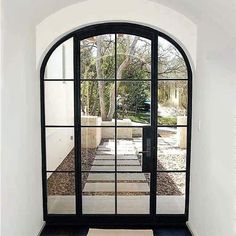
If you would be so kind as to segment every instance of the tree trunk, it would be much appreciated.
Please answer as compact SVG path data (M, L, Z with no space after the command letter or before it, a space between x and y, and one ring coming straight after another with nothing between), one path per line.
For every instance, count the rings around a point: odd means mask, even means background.
M104 98L105 82L103 81L98 81L98 90L99 96L100 108L101 116L102 120L106 120L107 119L107 115L105 107L105 96ZM98 80L102 80L101 62L101 36L97 36L96 38L98 39L96 40L97 46L97 51L96 66L97 78Z
M135 50L135 47L138 41L139 37L137 36L136 35L131 45L127 50L126 56L127 55L126 59L122 62L117 71L117 80L120 80L122 79L122 74L125 68L129 65L131 58L134 54ZM110 92L110 102L109 109L107 117L107 120L112 120L113 114L114 116L115 108L115 85L113 85ZM118 81L116 86L117 92L120 84L120 82L119 81Z

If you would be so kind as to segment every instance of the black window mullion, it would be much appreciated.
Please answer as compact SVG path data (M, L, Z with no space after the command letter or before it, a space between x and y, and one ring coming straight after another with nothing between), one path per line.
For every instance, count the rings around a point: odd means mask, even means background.
M115 86L114 84L115 90L115 214L117 214L117 34L115 34L115 56L114 54L115 58Z
M82 178L81 173L81 152L80 154L81 146L81 130L80 126L81 122L80 121L81 117L80 100L80 40L79 42L78 37L77 34L74 38L74 123L75 129L74 127L75 139L75 176L76 204L76 214L81 216L82 212L82 193L81 195L82 190L82 186L81 182Z
M191 68L190 64L186 55L184 54L183 56L187 67L188 75L188 99L187 122L187 141L186 166L186 181L185 186L186 184L185 195L185 214L187 217L188 219L189 211L189 198L190 180L190 165L191 147L191 141L192 123L192 75Z
M45 118L45 94L44 77L47 60L45 60L41 68L40 75L40 86L41 98L40 96L41 104L41 140L42 160L42 179L43 199L43 214L44 220L45 220L48 214L47 193L47 171L46 173L47 168L46 164L47 160L46 151L46 137Z
M156 174L157 166L157 156L156 158L157 152L156 153L157 147L157 134L156 130L157 122L157 85L158 87L157 78L158 69L157 60L157 59L158 37L155 33L152 41L151 60L151 76L152 80L151 89L151 126L153 127L152 138L152 148L151 152L153 164L153 168L151 174L151 178L150 199L150 213L153 217L156 213L156 192L157 172Z

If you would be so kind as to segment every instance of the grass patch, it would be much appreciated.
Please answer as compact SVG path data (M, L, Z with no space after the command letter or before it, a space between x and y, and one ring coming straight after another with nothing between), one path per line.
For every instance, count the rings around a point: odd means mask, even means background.
M158 124L161 125L176 125L177 123L177 118L175 117L158 117Z

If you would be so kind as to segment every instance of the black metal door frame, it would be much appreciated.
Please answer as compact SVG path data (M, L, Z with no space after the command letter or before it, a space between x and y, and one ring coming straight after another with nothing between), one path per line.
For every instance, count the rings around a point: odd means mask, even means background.
M184 51L173 39L162 33L151 28L139 25L127 23L104 23L90 26L80 29L64 37L55 44L49 51L45 57L41 67L40 75L41 83L41 117L42 139L42 171L43 193L43 200L44 220L49 224L74 224L101 227L109 226L134 227L139 227L141 223L143 227L155 226L158 224L178 224L185 223L188 219L189 193L190 163L191 137L191 120L192 106L191 102L192 98L192 73L189 61ZM82 201L81 168L80 143L81 128L80 89L80 41L89 37L105 34L119 34L119 33L135 35L149 39L152 43L151 60L151 127L153 127L152 138L152 150L153 168L151 172L150 191L150 215L127 215L123 214L105 215L86 215L82 214ZM157 117L158 107L157 103L158 79L158 67L157 63L158 53L158 36L165 38L175 46L181 53L185 61L188 72L188 109L187 132L187 147L186 180L185 214L174 215L172 214L163 214L165 215L156 214L156 198L157 176ZM55 48L65 41L70 38L74 39L74 123L75 141L75 173L76 195L76 215L64 215L48 214L47 209L47 180L46 157L46 149L45 130L48 126L45 123L44 85L44 75L47 62ZM72 127L70 126L59 126L62 127ZM53 128L58 126L49 126Z

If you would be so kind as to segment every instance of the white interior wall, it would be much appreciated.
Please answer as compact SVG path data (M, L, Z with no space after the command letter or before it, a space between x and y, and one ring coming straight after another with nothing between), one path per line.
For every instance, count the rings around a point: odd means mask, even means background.
M4 13L3 30L4 31L2 48L3 52L3 68L1 72L3 77L2 82L2 102L1 106L2 128L2 148L1 152L2 158L1 162L2 187L1 203L2 211L2 224L1 235L6 236L24 235L25 236L36 236L43 224L42 207L41 172L40 126L40 112L39 105L40 97L39 89L40 87L38 75L35 69L35 50L35 25L26 17L28 9L22 10L15 1L3 1L3 9Z
M236 72L236 67L232 67L232 63L236 59L235 49L231 47L233 42L223 34L222 28L210 21L203 21L199 28L198 37L198 53L196 73L196 78L194 82L193 105L193 127L192 150L191 180L190 203L190 215L189 224L196 236L207 236L212 235L217 236L226 235L233 236L233 169L232 146L233 134L232 130L233 126L232 121L232 111L235 104L235 91L233 85Z
M2 0L0 0L0 95L2 94L2 34L3 36L2 29L2 21L3 17L2 6ZM2 142L1 140L2 134L1 123L2 125L1 119L1 109L0 111L0 160L2 160L2 152L1 154L2 146ZM1 176L0 174L0 196L2 195ZM0 206L0 222L3 222L2 221L2 209ZM0 98L0 110L1 108L2 100L1 95ZM0 233L1 231L1 223L0 224ZM0 164L0 170L1 168L1 162Z

